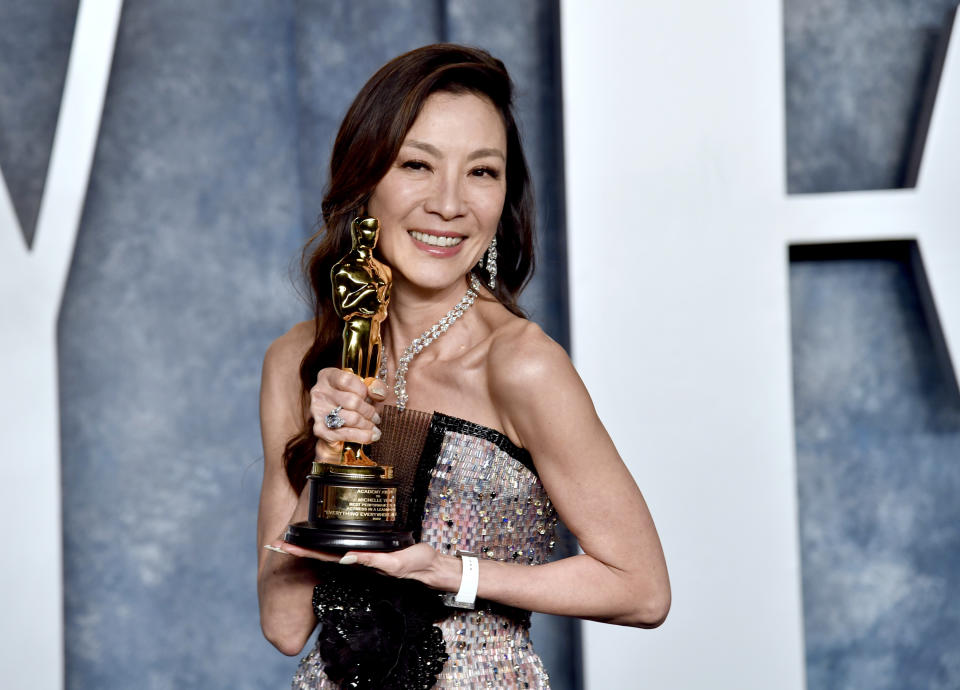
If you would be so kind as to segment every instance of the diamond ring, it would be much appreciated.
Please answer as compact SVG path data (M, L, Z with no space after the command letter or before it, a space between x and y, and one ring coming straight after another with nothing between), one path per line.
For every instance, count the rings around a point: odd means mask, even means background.
M338 405L330 413L325 416L324 421L325 425L328 429L335 430L344 426L345 422L342 416L339 414L343 407Z

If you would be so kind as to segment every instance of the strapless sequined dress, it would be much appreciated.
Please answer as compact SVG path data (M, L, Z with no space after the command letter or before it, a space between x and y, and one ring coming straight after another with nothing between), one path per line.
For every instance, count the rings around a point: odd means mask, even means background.
M527 452L493 429L438 413L430 414L410 410L400 413L388 406L382 413L383 448L400 447L409 451L406 461L394 450L392 463L374 456L378 462L395 465L398 474L407 473L414 477L407 496L402 489L397 505L409 506L406 521L417 539L451 555L458 550L475 553L484 558L527 565L546 563L554 547L556 515ZM477 610L450 609L448 616L438 623L448 656L434 688L549 688L549 679L530 641L528 612L479 601ZM338 687L327 678L317 647L302 659L293 680L293 690L326 690Z

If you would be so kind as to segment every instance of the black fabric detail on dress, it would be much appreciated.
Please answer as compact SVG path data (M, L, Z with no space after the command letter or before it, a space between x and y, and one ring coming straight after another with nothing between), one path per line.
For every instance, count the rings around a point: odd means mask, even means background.
M448 431L477 437L491 442L523 465L539 478L530 453L526 449L518 447L504 434L494 429L455 417L435 412L431 427L431 434L436 427L444 432Z
M442 631L433 624L446 616L448 611L438 593L415 581L387 578L369 570L325 563L321 570L322 582L314 587L313 608L321 626L316 645L327 677L342 688L361 690L407 690L413 688L432 689L447 659Z

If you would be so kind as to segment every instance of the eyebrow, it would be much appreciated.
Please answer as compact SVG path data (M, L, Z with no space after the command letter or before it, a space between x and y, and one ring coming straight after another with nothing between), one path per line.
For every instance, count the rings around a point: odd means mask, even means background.
M437 157L444 157L438 148L429 143L416 140L407 140L403 145L419 149ZM483 148L473 151L468 155L467 160L472 160L489 156L498 157L505 161L506 158L503 152L496 148Z
M473 152L468 156L468 160L474 160L474 159L492 156L493 157L499 157L505 161L505 155L499 149L493 148L482 148L484 149L479 149Z

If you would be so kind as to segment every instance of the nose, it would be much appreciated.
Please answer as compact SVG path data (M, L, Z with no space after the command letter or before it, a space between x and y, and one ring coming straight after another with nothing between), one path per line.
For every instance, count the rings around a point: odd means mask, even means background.
M464 201L461 177L455 171L450 172L436 175L429 195L425 203L425 210L429 213L435 213L445 220L452 220L464 213Z

